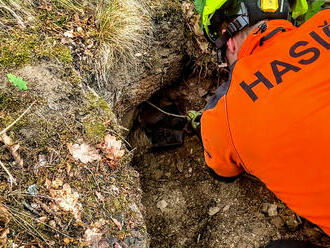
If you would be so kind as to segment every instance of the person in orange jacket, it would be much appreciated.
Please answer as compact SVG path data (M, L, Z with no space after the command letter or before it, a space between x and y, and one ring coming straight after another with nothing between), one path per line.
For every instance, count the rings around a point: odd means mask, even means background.
M207 1L202 16L204 31L208 39L216 45L220 62L225 58L231 69L229 81L221 85L208 103L201 119L201 132L203 143L205 160L210 169L220 178L234 178L244 171L257 177L280 199L296 213L319 226L326 234L330 235L330 59L330 9L322 10L298 28L287 20L290 8L288 1L266 1L275 3L267 9L265 1L239 1L234 8L227 8L236 1L211 1ZM284 244L274 243L272 247L286 247ZM303 247L302 244L292 244L287 247ZM234 12L228 19L228 10ZM301 8L302 1L296 1ZM291 4L291 10L295 7Z

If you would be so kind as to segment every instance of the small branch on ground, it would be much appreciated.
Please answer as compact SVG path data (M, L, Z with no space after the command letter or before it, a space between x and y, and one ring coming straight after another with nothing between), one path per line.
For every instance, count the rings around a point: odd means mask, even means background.
M27 113L37 101L35 100L20 116L7 127L3 130L0 132L0 136L1 136L5 133L17 123L23 116L27 114Z
M9 181L12 188L13 183L14 184L16 184L16 180L9 171L4 164L0 161L0 165L7 174L9 177Z

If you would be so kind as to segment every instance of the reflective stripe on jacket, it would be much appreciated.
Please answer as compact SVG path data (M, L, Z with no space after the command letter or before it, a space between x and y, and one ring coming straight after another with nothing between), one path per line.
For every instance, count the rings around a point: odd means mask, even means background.
M258 29L250 34L240 50L239 58L233 69L229 88L227 92L217 103L214 107L205 111L201 121L203 142L205 150L205 158L208 166L221 176L231 177L240 174L244 169L249 173L255 175L265 183L267 187L292 209L300 215L318 225L329 235L330 230L330 49L330 10L323 10L297 29L290 22L283 20L277 20L267 21L267 30Z

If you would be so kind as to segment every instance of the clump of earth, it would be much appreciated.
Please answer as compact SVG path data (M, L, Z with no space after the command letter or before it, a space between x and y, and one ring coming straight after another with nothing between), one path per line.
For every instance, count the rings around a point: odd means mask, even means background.
M272 240L291 238L301 240L308 240L326 247L330 247L330 239L317 227L296 215L274 196L260 181L248 175L244 175L232 183L221 182L212 178L207 171L203 156L203 150L201 140L189 132L185 134L183 144L168 148L156 149L149 134L147 123L164 123L164 119L172 119L148 104L142 104L140 108L140 113L130 134L129 139L131 146L136 148L133 166L140 174L141 186L143 191L142 202L145 208L144 215L151 240L150 246L159 248L164 247L237 247L256 248L263 247ZM198 110L202 109L208 97L219 84L215 78L202 79L197 76L190 76L159 92L150 99L153 104L166 110L176 111L176 114L184 114L190 109Z

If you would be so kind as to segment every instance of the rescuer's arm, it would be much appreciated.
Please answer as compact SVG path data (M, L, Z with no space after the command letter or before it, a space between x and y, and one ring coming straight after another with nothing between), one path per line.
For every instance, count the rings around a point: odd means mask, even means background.
M217 175L217 179L229 178L233 178L239 176L243 170L240 161L240 159L234 147L232 142L229 128L227 122L225 107L225 98L220 98L214 107L205 111L202 116L201 123L201 130L202 138L204 149L204 154L205 160L207 164L210 168L212 173Z

